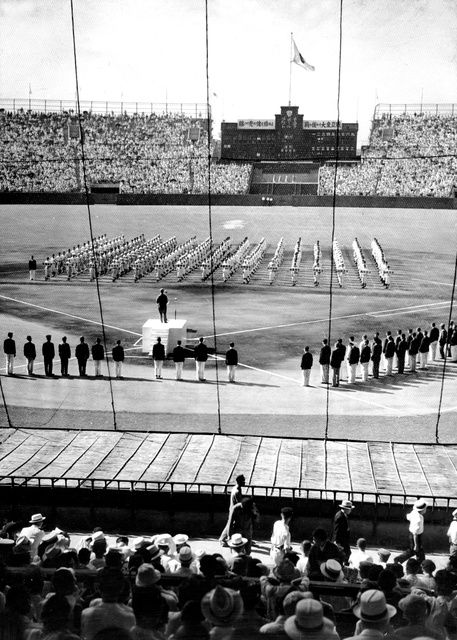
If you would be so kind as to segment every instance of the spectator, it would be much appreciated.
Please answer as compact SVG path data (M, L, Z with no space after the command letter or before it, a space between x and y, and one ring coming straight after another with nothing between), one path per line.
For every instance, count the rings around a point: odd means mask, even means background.
M316 600L310 599L302 599L297 602L295 613L284 622L284 629L288 637L292 640L339 640L339 636L335 629L333 622L329 619L324 617L322 604Z
M314 530L312 535L313 539L313 544L310 551L308 560L307 573L308 577L312 580L323 580L324 577L321 571L321 567L327 560L334 559L341 559L340 551L335 543L331 542L325 529L319 527Z
M240 592L217 585L215 588L204 595L201 602L201 608L206 620L213 625L210 634L210 638L221 640L230 640L234 630L234 624L241 616L243 612L243 604Z
M368 590L361 594L359 602L353 609L355 616L359 618L355 631L355 635L347 640L362 639L368 637L378 637L375 632L379 632L379 638L388 632L392 630L389 623L391 619L396 613L396 608L386 602L384 594L378 590ZM370 631L374 632L370 636Z
M358 569L361 561L365 561L369 560L373 561L373 556L366 551L367 541L363 538L359 538L356 543L357 548L351 552L349 559L349 565L357 569Z
M408 623L406 626L398 628L394 633L395 640L411 640L423 636L438 640L443 640L443 634L431 628L425 623L429 613L428 605L425 599L418 595L410 594L399 601L399 607Z
M108 568L103 568L99 575L99 586L102 602L96 606L90 606L82 611L81 622L81 635L84 640L93 640L97 632L105 628L116 626L128 630L132 628L136 623L135 617L131 608L123 604L118 603L124 587L124 578L122 572L119 570Z
M160 590L153 585L146 588L134 589L132 595L132 607L136 622L131 631L133 640L145 640L145 638L162 638L168 618L168 606L162 596Z

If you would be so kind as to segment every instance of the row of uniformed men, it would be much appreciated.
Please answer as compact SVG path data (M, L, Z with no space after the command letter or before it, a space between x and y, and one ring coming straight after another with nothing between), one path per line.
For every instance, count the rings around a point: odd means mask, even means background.
M175 364L176 380L182 380L183 369L186 358L190 357L194 358L196 366L196 380L205 382L205 368L208 357L208 349L201 336L192 352L182 347L182 341L178 339L177 344L172 353L172 359ZM100 338L97 338L95 343L89 350L89 345L85 342L85 338L81 336L79 344L75 348L74 355L78 363L79 376L87 377L86 368L91 354L94 365L94 377L102 377L102 363L105 358L105 350ZM48 334L41 350L43 356L45 375L54 378L53 365L56 354L55 347L51 340L52 336ZM3 346L6 359L6 369L8 375L13 376L16 354L16 345L12 332L9 332ZM152 348L151 354L153 359L156 379L162 379L162 371L163 363L166 359L165 349L159 336ZM37 355L36 347L31 336L27 336L23 349L23 353L26 359L27 375L34 376L34 365ZM68 377L68 366L73 353L65 335L58 347L62 377ZM235 383L235 373L238 362L238 354L232 341L225 356L228 380ZM115 364L115 374L117 378L122 378L122 364L125 358L125 351L119 339L110 353Z
M327 338L323 340L319 355L319 363L321 370L321 384L329 384L330 369L332 372L332 386L339 386L342 363L346 361L348 382L352 383L356 382L357 370L360 363L362 381L366 382L369 377L369 365L372 364L372 378L379 378L381 359L384 359L386 376L392 376L395 367L398 374L403 374L407 365L411 373L415 373L418 362L420 369L427 369L428 363L436 359L438 347L441 359L448 358L453 362L457 362L457 327L452 320L447 330L443 322L438 330L438 326L433 322L430 329L422 331L420 327L415 330L409 329L406 335L400 328L395 338L390 331L386 331L386 337L382 341L377 331L370 344L367 334L363 336L361 342L357 345L353 336L350 337L348 345L344 345L341 338L337 340L332 351ZM304 386L309 386L310 372L313 365L313 357L310 351L309 347L305 347L301 362Z

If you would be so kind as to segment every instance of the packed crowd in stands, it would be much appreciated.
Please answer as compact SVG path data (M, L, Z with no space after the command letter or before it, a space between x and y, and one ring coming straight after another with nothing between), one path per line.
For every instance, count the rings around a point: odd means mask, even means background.
M369 147L363 152L361 164L350 167L338 166L336 178L336 195L356 195L449 197L453 186L457 184L457 115L404 114L399 116L383 115L381 119L374 122ZM331 166L321 167L319 178L319 195L328 195L334 193L335 169Z
M86 176L89 183L110 182L120 184L120 193L206 193L208 189L208 150L206 124L182 114L102 115L84 112L82 119L86 165ZM83 177L79 136L74 138L69 135L70 123L76 121L73 113L41 113L21 110L14 113L0 111L0 191L82 191ZM251 169L249 165L233 164L216 164L211 162L211 192L216 193L247 193ZM196 125L199 131L198 141L189 141L189 130Z
M228 551L213 553L203 538L195 545L184 532L173 535L160 533L136 537L107 535L97 526L91 534L74 537L56 522L50 528L41 512L31 515L29 522L5 521L0 533L0 638L8 640L251 640L263 638L301 640L338 640L342 638L408 640L419 638L444 640L456 638L457 627L457 509L447 532L451 554L439 569L433 560L426 558L421 545L426 501L418 499L407 517L414 532L422 525L421 533L413 533L417 546L397 555L386 548L368 549L365 538L359 538L355 547L350 547L347 520L355 505L343 499L334 518L332 535L322 526L316 527L300 545L292 546L291 537L294 513L290 507L283 507L273 527L269 554L260 558L251 552L253 528L258 512L252 497L241 494L245 476L239 476L231 495L231 507L221 543Z

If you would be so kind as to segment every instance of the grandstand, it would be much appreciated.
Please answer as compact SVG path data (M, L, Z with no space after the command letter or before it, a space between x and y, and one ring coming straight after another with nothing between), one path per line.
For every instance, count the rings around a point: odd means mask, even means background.
M377 105L374 114L369 145L363 149L360 165L348 167L338 165L336 181L336 194L343 195L410 197L454 197L454 188L457 183L457 105L424 104L426 105ZM333 193L335 181L334 163L329 163L319 171L319 195L329 195Z
M211 175L208 179L208 121L201 109L201 105L173 110L167 106L167 112L151 111L161 105L150 105L151 110L139 111L146 106L134 102L135 110L123 103L114 111L111 103L89 103L82 114L81 124L84 135L86 168L85 175L89 185L115 185L119 193L207 193L209 178L213 193L247 193L251 169L245 164L223 164L211 163ZM27 110L14 102L3 104L0 114L2 155L0 159L0 191L41 192L83 192L83 177L79 139L79 124L71 105L62 101L39 103L32 102Z

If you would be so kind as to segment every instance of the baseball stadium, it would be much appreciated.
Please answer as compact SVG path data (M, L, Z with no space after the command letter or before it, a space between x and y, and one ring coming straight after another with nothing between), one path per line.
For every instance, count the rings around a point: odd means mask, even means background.
M202 103L81 101L76 73L76 100L0 98L0 218L1 222L0 315L5 354L0 366L0 491L4 526L0 538L0 557L20 575L15 554L23 523L50 522L38 562L46 576L67 565L50 562L49 546L66 530L88 535L98 530L136 538L130 554L146 549L141 562L151 564L158 531L185 531L208 550L225 525L231 488L244 476L243 491L261 512L253 537L267 541L280 510L292 509L294 545L318 526L330 529L336 509L354 509L350 526L374 548L383 547L425 560L421 542L409 543L405 512L426 506L426 554L438 554L440 572L455 575L444 559L449 522L457 518L457 329L455 325L457 172L457 102L373 103L368 142L361 145L357 120L309 120L304 105L282 104L272 116L215 123L209 97ZM339 568L346 579L331 579L329 566L307 583L316 600L342 596L363 602L361 577L337 540ZM334 608L334 622L342 638L358 615ZM163 583L178 591L185 574L164 571ZM267 567L271 543L253 542L253 550ZM273 568L279 574L293 560L291 543ZM441 623L447 638L456 637L457 619ZM292 64L307 65L294 43ZM236 549L235 537L246 531L231 528L228 546ZM430 599L441 593L418 582ZM237 574L259 582L259 572ZM399 578L403 598L414 596L408 590ZM260 578L259 595L269 604ZM205 360L196 354L203 343Z

